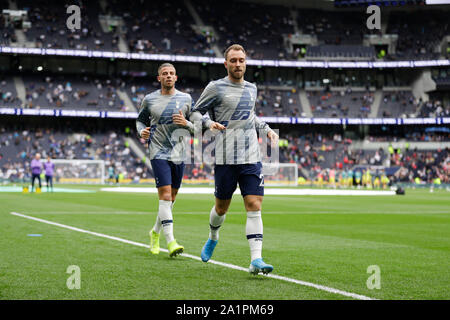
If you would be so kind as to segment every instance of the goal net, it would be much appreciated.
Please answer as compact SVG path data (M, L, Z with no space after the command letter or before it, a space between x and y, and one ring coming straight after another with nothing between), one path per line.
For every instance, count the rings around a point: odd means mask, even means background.
M298 186L298 168L296 163L263 163L263 167L262 171L264 175L264 182L265 186Z
M80 184L104 184L105 180L105 162L102 160L80 160L52 159L51 161L54 165L54 174L53 178L55 183ZM44 164L47 160L43 159L42 161Z

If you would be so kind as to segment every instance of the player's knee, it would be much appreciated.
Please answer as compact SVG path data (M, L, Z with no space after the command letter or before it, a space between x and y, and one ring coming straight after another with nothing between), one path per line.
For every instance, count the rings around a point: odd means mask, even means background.
M159 197L160 200L171 201L172 201L172 198L170 193L161 193Z
M253 203L246 206L246 211L260 211L261 209L261 205L257 203Z
M215 209L217 214L220 216L225 215L228 209L228 207L226 206L220 206L216 205Z
M158 192L159 198L161 200L169 201L173 201L172 198L172 194L170 186L165 186L158 188Z
M259 211L261 210L261 206L262 200L258 198L254 198L250 199L246 199L245 204L246 210L249 211Z
M220 216L224 215L228 211L231 201L231 199L225 200L221 200L223 199L216 198L215 205L215 209L216 213Z

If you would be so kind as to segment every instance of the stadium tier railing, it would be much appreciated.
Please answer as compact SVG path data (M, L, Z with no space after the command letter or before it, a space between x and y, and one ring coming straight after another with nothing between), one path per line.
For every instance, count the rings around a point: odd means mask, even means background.
M195 63L218 64L223 64L223 58L200 56L160 54L131 53L107 51L76 50L66 49L27 48L17 47L0 46L0 53L9 54L39 55L42 56L62 56L92 58L139 60L156 61L184 62ZM414 68L444 66L450 66L450 60L446 59L436 60L418 60L396 61L360 61L356 62L350 61L300 61L278 60L265 60L247 59L247 65L295 68L391 68Z
M443 125L450 124L450 117L424 118L323 118L289 117L258 117L262 120L268 123L303 124L317 124L340 125L409 125L424 124ZM37 109L27 109L7 107L0 107L0 115L31 116L74 117L112 118L116 118L133 119L137 118L138 112L104 111L87 110Z

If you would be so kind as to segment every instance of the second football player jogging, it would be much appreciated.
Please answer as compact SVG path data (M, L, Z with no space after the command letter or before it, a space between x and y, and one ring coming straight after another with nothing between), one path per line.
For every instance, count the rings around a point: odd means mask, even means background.
M257 118L255 114L255 105L257 97L257 87L253 84L244 80L244 76L246 68L246 52L242 46L236 44L229 47L225 52L225 65L228 75L221 79L210 82L204 90L192 110L191 121L200 121L202 116L208 112L211 119L203 122L207 128L221 130L215 137L215 165L214 169L215 189L215 204L210 213L210 230L209 237L202 249L201 257L204 262L208 261L211 257L219 239L219 228L223 223L233 195L238 183L244 200L245 208L247 212L246 235L250 248L250 263L249 272L253 274L268 273L273 270L273 266L263 262L262 255L263 226L261 214L261 208L264 192L264 184L261 159L256 129L258 130L274 142L278 140L278 136L268 125Z
M137 132L145 140L149 139L149 147L150 159L158 191L159 201L158 213L155 224L150 233L150 251L157 255L160 251L159 236L162 228L168 246L169 256L173 257L183 252L184 247L178 244L173 235L173 216L172 212L176 197L182 181L184 169L185 147L186 141L177 139L176 142L172 136L174 131L180 128L188 129L192 133L195 126L185 118L190 113L193 102L191 96L175 89L175 83L177 79L175 67L169 63L164 63L159 67L157 80L161 83L161 89L149 94L143 99L138 117L136 121Z

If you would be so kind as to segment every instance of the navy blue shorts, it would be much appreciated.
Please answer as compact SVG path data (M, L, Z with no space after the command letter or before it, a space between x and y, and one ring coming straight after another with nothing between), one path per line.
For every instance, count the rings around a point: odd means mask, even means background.
M249 164L227 165L215 165L215 197L222 200L226 200L231 199L233 194L237 187L238 182L243 198L247 195L264 195L264 178L262 172L262 165L259 161L258 163Z
M176 164L171 161L160 159L152 159L151 162L152 167L155 178L157 188L168 185L175 189L179 189L182 181L185 165L184 163Z

